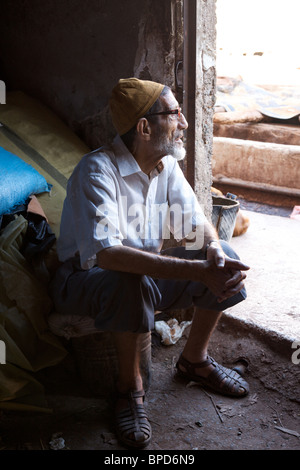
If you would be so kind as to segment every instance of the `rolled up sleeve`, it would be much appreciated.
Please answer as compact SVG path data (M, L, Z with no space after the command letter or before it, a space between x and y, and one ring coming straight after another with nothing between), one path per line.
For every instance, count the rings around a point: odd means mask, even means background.
M83 268L88 268L95 264L96 254L102 250L109 247L122 244L123 237L120 230L119 223L119 210L113 178L104 172L96 174L89 174L81 183L81 187L74 191L70 199L70 206L76 230L74 235L80 256L81 264Z

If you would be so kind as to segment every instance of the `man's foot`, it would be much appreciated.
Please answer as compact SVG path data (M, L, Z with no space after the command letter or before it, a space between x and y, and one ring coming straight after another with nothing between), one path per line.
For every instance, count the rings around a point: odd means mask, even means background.
M226 368L219 364L212 358L209 355L205 361L198 363L192 363L188 361L181 355L176 365L179 374L183 377L201 384L205 387L222 394L235 397L243 397L247 395L249 391L249 385L238 373L233 370Z
M152 435L151 426L146 414L143 403L145 394L143 390L138 391L130 391L125 394L119 394L117 399L115 411L116 429L119 441L127 447L143 448L149 444Z

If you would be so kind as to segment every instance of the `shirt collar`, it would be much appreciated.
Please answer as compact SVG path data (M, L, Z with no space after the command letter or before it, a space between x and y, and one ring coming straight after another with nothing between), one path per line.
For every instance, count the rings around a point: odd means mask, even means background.
M140 167L135 159L128 149L119 135L117 135L114 139L112 144L116 158L116 162L121 176L123 177L131 175L135 173L142 172ZM163 161L160 161L156 167L153 171L154 175L158 175L163 171L164 167Z
M131 154L119 135L114 138L112 145L116 156L116 162L121 176L124 177L141 171L141 169L132 154Z

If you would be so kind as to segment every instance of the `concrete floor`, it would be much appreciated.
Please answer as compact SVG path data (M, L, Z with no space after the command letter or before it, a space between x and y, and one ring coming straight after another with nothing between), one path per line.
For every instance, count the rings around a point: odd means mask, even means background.
M247 300L235 308L227 310L226 314L250 325L262 328L266 334L276 334L292 341L300 341L300 221L291 218L250 211L244 211L251 221L247 232L243 236L231 238L231 245L237 252L242 260L251 267L246 279L248 296Z

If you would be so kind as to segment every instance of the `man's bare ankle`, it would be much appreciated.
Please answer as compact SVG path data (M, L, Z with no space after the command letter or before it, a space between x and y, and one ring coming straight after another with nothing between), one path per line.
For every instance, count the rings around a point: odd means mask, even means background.
M117 389L120 394L125 394L131 391L139 391L143 389L143 381L141 376L139 377L134 377L133 379L124 381L119 381L117 384Z

